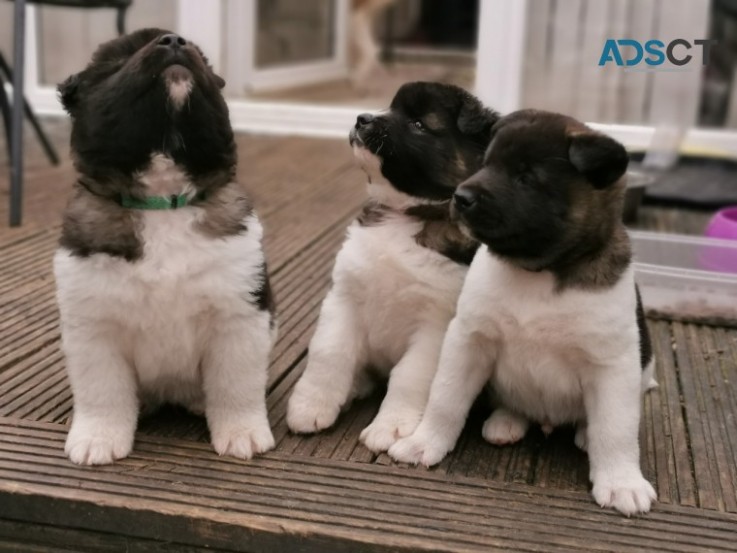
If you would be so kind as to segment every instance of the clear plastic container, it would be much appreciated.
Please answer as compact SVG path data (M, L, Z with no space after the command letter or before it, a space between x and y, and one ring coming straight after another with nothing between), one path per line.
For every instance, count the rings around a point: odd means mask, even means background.
M652 316L737 327L737 241L671 234L636 231L630 231L635 259L635 276L642 294L644 307Z

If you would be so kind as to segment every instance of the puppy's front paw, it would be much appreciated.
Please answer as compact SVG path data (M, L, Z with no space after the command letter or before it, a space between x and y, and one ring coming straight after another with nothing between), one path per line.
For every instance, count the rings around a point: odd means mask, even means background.
M290 398L287 409L287 424L290 430L295 433L314 433L332 426L340 413L340 406L323 395L317 394L304 394L297 389Z
M428 435L423 432L415 432L415 433L394 443L388 450L388 454L396 461L414 464L421 464L428 467L438 464L450 450L452 446L448 447L435 437Z
M620 475L607 475L594 479L592 494L596 502L602 507L612 507L627 516L639 513L647 513L650 509L651 503L658 498L652 485L637 471Z
M362 431L360 437L361 442L370 450L377 453L386 451L398 440L412 434L421 420L421 413L415 412L397 412L397 413L378 414L374 421Z
M576 429L574 440L575 445L582 451L586 452L588 448L587 429L586 425L579 423Z
M109 464L130 454L134 439L134 431L125 426L115 424L108 421L99 421L95 422L80 420L73 423L67 438L65 446L65 452L73 463L81 465L100 465Z
M485 422L483 426L482 433L485 440L490 443L499 446L512 444L522 439L525 435L529 426L528 420L514 413L503 408L497 408Z
M247 460L258 454L271 450L275 447L275 442L268 422L235 421L230 423L220 424L218 428L211 431L212 443L215 450L219 455L225 455Z

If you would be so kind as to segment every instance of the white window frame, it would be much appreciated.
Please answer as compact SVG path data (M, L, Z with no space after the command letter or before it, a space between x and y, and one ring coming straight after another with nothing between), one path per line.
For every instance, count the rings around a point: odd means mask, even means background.
M516 109L520 106L527 0L483 0L480 4L478 52L476 58L476 92L484 102L503 113ZM323 137L344 138L355 120L355 115L368 110L365 106L319 106L312 104L266 102L233 98L228 100L233 128L239 131L268 134L284 134ZM235 25L233 18L223 23L221 0L178 0L180 31L198 42L214 63L216 69L221 67L222 25ZM36 111L42 114L57 115L64 114L54 87L41 84L38 59L37 14L35 6L28 5L26 40L26 94ZM682 148L686 152L707 153L737 158L737 131L720 129L692 128L687 131ZM616 138L632 150L644 150L650 145L655 129L649 126L606 124L591 122L591 126ZM255 0L224 0L241 6L246 11ZM282 77L274 73L262 82L263 87L278 82ZM252 55L245 43L231 43L231 48L240 46L246 55Z

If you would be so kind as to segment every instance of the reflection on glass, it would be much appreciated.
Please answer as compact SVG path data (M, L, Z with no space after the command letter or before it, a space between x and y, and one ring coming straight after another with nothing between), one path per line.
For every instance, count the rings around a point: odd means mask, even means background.
M259 0L255 13L242 13L241 18L251 17L255 24L252 70L244 71L239 86L230 88L235 94L261 100L330 105L358 105L377 108L387 106L399 86L407 81L424 80L451 83L473 90L475 80L475 55L478 20L478 0ZM225 37L226 56L239 56L231 46L244 37ZM239 66L249 66L249 60L244 58Z
M333 36L335 9L334 2L326 0L258 0L257 12L256 67L261 68L292 64L300 62L329 59L333 52Z

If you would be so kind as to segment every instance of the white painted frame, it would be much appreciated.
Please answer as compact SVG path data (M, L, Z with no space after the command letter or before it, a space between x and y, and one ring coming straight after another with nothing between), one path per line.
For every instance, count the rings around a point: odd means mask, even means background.
M505 114L519 108L522 84L524 47L526 27L527 0L484 0L480 3L475 92L484 103Z
M482 0L481 5L476 73L476 91L485 102L504 113L519 108L521 86L526 10L526 0ZM356 114L366 111L365 106L339 107L263 102L231 98L228 102L234 129L245 132L339 138L344 138L355 119ZM26 43L26 94L36 111L41 114L60 115L64 114L54 88L39 82L36 15L35 6L28 5ZM179 23L192 32L196 21L198 37L208 35L207 41L214 41L208 52L216 66L221 63L220 47L211 37L220 37L222 25L220 9L198 17L202 0L179 0ZM727 156L737 159L737 132L729 130L692 128L686 134L682 148L686 152ZM650 145L655 129L648 126L620 125L591 123L593 127L614 137L633 150L644 150ZM240 3L254 0L227 0ZM208 7L218 2L207 2Z
M176 31L196 43L206 54L216 72L223 71L223 57L222 52L223 44L220 31L224 13L223 4L220 0L211 1L195 0L178 0L177 13L177 26Z

